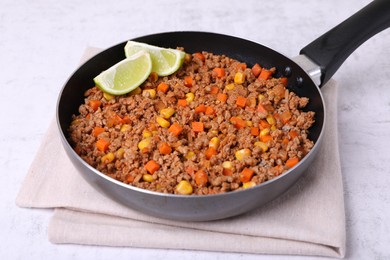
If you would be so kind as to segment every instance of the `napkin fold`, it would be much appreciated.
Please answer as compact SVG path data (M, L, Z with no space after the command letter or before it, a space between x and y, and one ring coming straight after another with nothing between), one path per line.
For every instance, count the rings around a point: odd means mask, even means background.
M16 204L21 207L34 208L54 208L54 213L49 223L48 231L49 241L58 244L73 244L181 249L262 254L311 255L341 258L345 256L346 233L345 228L345 216L342 179L338 148L337 125L337 83L331 79L322 89L326 105L327 120L325 124L324 138L317 157L301 179L287 192L275 200L260 208L240 216L222 220L206 222L184 222L161 219L146 215L126 207L98 192L84 180L74 167L63 150L55 120L51 124L32 163L16 199ZM100 51L100 49L88 47L81 61L86 60Z

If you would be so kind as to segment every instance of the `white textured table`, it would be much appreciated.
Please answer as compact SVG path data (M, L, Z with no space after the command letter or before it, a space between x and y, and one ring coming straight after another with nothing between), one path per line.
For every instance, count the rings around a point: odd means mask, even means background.
M143 0L123 1L56 1L0 0L0 126L0 170L1 174L0 205L0 259L106 259L167 259L235 259L239 258L256 259L291 259L285 256L262 256L203 252L125 248L115 248L50 244L47 239L47 226L51 210L32 210L16 208L14 201L19 188L50 121L54 117L56 100L60 89L77 65L85 47L89 45L106 48L133 37L165 31L184 30L208 31L228 34L252 40L274 48L289 56L296 56L300 49L312 40L367 4L369 0L341 1L337 0L319 1L296 0L292 1L275 0L271 1L242 0L238 1L217 0L181 1L177 0L161 1ZM390 155L390 29L376 36L362 46L347 60L334 77L340 83L339 102L339 140L345 191L347 226L347 259L390 259Z

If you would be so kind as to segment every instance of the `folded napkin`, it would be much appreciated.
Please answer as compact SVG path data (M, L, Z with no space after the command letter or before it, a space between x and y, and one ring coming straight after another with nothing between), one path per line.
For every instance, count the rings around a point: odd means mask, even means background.
M22 185L16 200L17 206L32 208L54 208L54 213L50 221L48 229L49 241L58 244L68 243L73 244L178 249L265 254L314 255L341 258L345 256L345 217L342 180L339 157L337 131L337 85L333 80L322 88L327 108L327 119L324 140L317 157L302 178L285 194L265 206L243 215L229 219L207 222L183 222L161 219L146 215L126 207L110 199L97 191L86 182L73 166L62 147L57 128L54 119L50 126ZM83 59L85 60L98 52L97 48L88 48Z

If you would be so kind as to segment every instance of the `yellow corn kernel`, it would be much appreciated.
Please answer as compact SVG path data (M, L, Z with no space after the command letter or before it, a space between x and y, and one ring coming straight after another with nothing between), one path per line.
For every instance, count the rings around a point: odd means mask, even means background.
M235 155L236 159L241 161L246 159L247 157L251 156L251 150L247 148L245 148L240 150L239 150L235 152Z
M157 117L156 120L159 125L164 128L168 128L170 126L170 122L166 120L162 117Z
M267 115L266 120L270 125L275 125L276 123L275 119L272 115L268 114L270 115Z
M118 159L122 159L124 155L125 150L123 149L125 148L120 147L122 148L119 148L116 152L116 156Z
M245 189L250 188L256 186L256 183L253 181L249 181L242 184L244 185L242 187Z
M194 93L190 92L186 94L186 99L187 103L193 102L195 97Z
M268 128L264 128L264 129L260 131L260 136L264 136L269 134L270 133L270 129Z
M246 123L247 126L252 127L253 126L253 122L249 120L247 120Z
M216 150L217 150L220 144L220 139L218 137L214 137L210 140L209 145L209 147L214 148Z
M258 97L259 101L265 101L266 97L262 94L259 94Z
M148 138L141 140L138 144L139 151L140 149L141 151L145 148L149 146L151 142L151 138Z
M208 131L214 135L218 135L219 134L219 130L215 129L211 129L213 130Z
M172 108L168 107L169 108L165 108L160 110L160 114L166 119L169 119L175 112L176 111Z
M144 91L143 89L142 96L152 98L152 99L156 97L156 90L154 89L145 89Z
M112 162L115 158L115 157L114 153L110 152L110 153L105 154L107 155L102 156L101 161L102 163L107 164Z
M264 153L265 152L268 151L269 148L267 144L263 142L259 141L257 142L255 142L254 145L260 147Z
M145 138L152 137L153 133L152 135L152 132L146 129L144 131L143 129L142 136Z
M222 164L222 166L224 169L231 170L233 169L233 163L230 161L224 161Z
M272 131L278 130L276 129L278 128L274 125L272 125L270 129Z
M188 181L184 180L183 180L179 182L179 183L176 187L176 192L179 194L184 195L188 195L192 194L193 190L193 188L191 184Z
M131 94L129 95L137 95L142 93L142 89L139 87L138 87L129 93Z
M226 91L227 90L233 90L235 87L234 83L232 83L225 86Z
M143 174L142 179L147 182L153 182L154 180L152 175L150 174Z
M245 81L245 74L241 72L237 72L234 77L234 83L239 84L243 84Z
M104 92L103 93L103 97L108 101L114 98L114 96L108 93Z
M195 152L191 151L189 151L185 156L186 159L191 159L194 155L195 157Z
M120 129L121 132L124 132L130 130L131 126L128 124L123 124Z

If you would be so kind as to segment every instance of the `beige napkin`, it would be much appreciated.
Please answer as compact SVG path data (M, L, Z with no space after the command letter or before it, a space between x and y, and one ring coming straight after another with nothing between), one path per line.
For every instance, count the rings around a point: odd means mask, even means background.
M181 222L155 218L122 206L96 191L80 176L67 157L59 139L59 135L54 119L32 164L16 200L17 206L36 208L55 208L48 230L49 241L59 244L66 243L75 244L153 248L185 249L211 251L269 254L304 255L316 255L342 258L345 254L345 217L342 180L337 141L337 84L332 80L322 89L327 105L327 118L325 136L317 158L297 184L285 194L263 207L243 215L229 219L210 222ZM85 60L98 52L97 48L88 48L83 59Z

